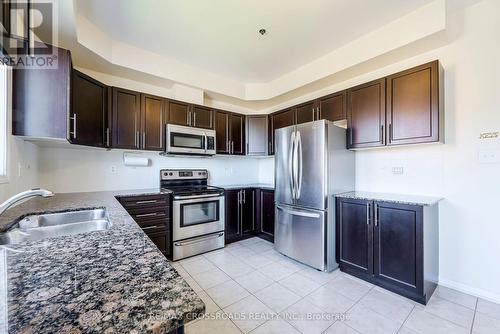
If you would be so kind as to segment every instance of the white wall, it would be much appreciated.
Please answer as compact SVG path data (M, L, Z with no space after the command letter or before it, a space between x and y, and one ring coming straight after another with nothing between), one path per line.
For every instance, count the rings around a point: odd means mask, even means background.
M373 149L356 152L356 190L443 196L445 200L440 203L440 284L454 288L495 301L500 302L500 220L499 216L500 196L500 163L484 164L479 162L479 153L486 151L494 151L500 159L500 139L479 140L480 133L500 131L500 46L498 42L500 2L495 0L486 0L448 16L448 30L450 43L445 47L352 79L359 82L364 82L439 58L444 68L445 84L445 121L446 143L392 148ZM261 170L261 179L271 179L273 174L272 159ZM392 167L404 167L404 175L392 175Z
M8 181L5 183L0 183L0 202L17 193L38 186L38 148L33 144L25 142L22 140L11 135L12 105L11 94L8 94L7 109L8 139L8 150L7 154L8 164ZM9 79L8 88L9 92L12 90L11 79L12 74L9 70Z
M52 148L42 147L39 152L40 174L41 183L48 189L57 192L71 192L109 190L136 189L155 188L159 187L159 170L165 168L208 168L210 175L210 184L217 185L259 182L259 159L247 157L228 157L220 156L203 158L195 157L161 156L156 152L144 152L140 154L151 159L151 165L147 167L134 167L124 166L122 161L124 152L131 152L122 150L114 150L108 151L96 149L68 148ZM116 167L116 172L112 174L111 167Z

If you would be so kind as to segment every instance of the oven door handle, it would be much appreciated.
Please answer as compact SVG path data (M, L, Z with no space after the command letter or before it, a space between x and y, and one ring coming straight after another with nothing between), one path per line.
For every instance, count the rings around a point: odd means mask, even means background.
M224 195L220 194L206 194L204 195L200 195L182 196L174 196L174 200L179 200L192 199L211 198L221 197Z
M186 241L174 242L174 245L177 246L185 246L200 242L202 242L208 240L219 238L225 235L223 232L220 232L216 235L208 236L204 236L193 238L188 241Z

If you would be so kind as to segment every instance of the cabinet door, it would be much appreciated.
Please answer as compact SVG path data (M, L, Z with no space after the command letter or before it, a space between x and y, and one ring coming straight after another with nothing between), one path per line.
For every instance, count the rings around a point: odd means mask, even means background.
M337 259L341 267L349 267L364 274L371 274L373 271L373 238L371 221L372 207L372 202L362 200L341 198L337 200L337 220L336 224L337 234Z
M193 108L191 125L195 127L201 128L212 129L213 127L213 118L212 114L213 114L212 110L209 108L194 105Z
M270 145L270 154L273 155L275 147L274 136L274 131L277 129L293 125L295 124L295 109L290 108L276 113L270 116L270 127L269 125L270 131L269 135Z
M160 233L148 234L147 235L151 240L158 248L166 258L170 256L170 245L169 234L164 232Z
M227 243L235 240L241 237L242 233L241 229L240 194L240 189L235 190L226 190L225 193L225 238Z
M439 140L439 65L438 60L415 68L392 75L387 78L387 109L388 139L387 144L392 145L416 143L434 142Z
M102 147L109 146L109 131L107 128L107 86L78 71L73 70L72 79L72 89L71 93L72 99L72 110L70 118L70 142L75 144L98 147Z
M229 114L225 112L215 111L214 116L214 128L216 132L216 154L229 154Z
M267 129L268 121L267 116L247 116L246 121L246 154L259 156L260 155L267 155L268 137L268 127Z
M299 124L308 122L312 121L316 119L316 106L315 101L310 101L310 102L300 105L296 107L296 123Z
M380 80L374 81L348 90L348 148L358 148L382 146L385 145L385 78Z
M256 189L242 189L242 218L241 216L242 223L242 233L247 234L255 232L255 227L256 223L255 218L255 199Z
M162 151L164 148L164 123L165 125L164 116L164 98L143 94L141 96L141 108L142 124L141 129L142 133L141 138L141 148L147 150Z
M325 119L330 121L334 121L345 120L347 116L346 114L347 108L347 94L346 90L341 92L337 93L324 97L319 100L320 119Z
M168 101L168 123L173 124L187 126L191 126L191 117L190 106L189 104L176 101Z
M139 149L140 114L140 93L119 88L113 87L113 101L112 110L113 128L112 139L114 148L133 149Z
M231 150L232 154L237 155L245 155L245 118L243 115L235 114L229 114L230 122L230 140L232 145Z
M260 195L260 202L261 214L260 218L261 224L261 232L269 235L274 236L274 218L275 212L274 195L274 191L270 190L261 190Z
M417 291L422 291L423 277L422 269L423 257L423 246L422 207L410 205L406 205L380 202L375 202L374 209L375 220L374 233L374 273L377 278L408 289L413 289Z

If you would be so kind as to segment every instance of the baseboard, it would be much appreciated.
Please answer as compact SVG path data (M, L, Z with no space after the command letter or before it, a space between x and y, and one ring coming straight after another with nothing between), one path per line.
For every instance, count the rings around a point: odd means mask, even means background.
M468 285L456 282L449 280L445 280L439 279L439 285L452 289L477 297L496 303L500 303L500 295L485 290L472 287Z

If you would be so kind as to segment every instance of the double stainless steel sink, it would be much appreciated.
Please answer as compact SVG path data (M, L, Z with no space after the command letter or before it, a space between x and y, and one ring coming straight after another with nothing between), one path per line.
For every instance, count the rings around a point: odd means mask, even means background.
M108 217L106 209L100 208L98 209L92 209L35 215L25 217L5 233L0 233L0 245L16 244L28 241L32 241L56 237L99 231L107 230L111 228L112 224Z

